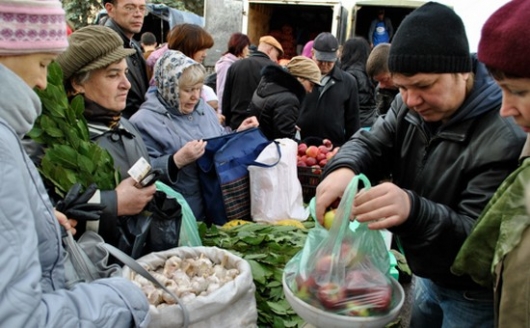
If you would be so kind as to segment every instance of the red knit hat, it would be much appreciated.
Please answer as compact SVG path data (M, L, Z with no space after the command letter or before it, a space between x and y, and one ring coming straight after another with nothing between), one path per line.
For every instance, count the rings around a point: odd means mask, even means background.
M478 59L489 67L500 70L508 74L521 77L530 78L530 1L526 0L512 0L492 14L485 23L482 29L481 39L478 48Z

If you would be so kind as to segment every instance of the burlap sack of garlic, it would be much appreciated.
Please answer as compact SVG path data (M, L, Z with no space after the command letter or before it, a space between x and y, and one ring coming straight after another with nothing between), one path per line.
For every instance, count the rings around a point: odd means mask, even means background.
M150 253L135 261L154 274L158 280L173 289L189 313L190 328L208 328L257 327L257 310L255 296L256 289L253 280L250 264L242 258L226 250L215 247L199 247L180 247L160 252ZM150 311L151 321L148 328L172 328L181 326L183 322L183 314L181 309L170 296L160 292L155 292L154 286L148 287L151 283L142 278L127 267L123 267L123 276L137 283L145 291L151 302ZM170 277L165 276L164 271L168 274L172 272Z

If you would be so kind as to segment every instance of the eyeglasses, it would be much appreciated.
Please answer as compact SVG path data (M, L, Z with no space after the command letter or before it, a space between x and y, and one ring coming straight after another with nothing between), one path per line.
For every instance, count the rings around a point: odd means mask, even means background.
M136 13L136 12L140 12L142 15L147 16L148 12L147 7L145 6L137 6L130 4L128 5L126 5L122 8L130 15L132 15Z

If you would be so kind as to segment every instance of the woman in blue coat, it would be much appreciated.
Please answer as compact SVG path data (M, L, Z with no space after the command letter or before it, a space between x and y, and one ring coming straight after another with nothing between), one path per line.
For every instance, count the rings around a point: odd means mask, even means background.
M216 137L226 133L224 128L220 125L216 113L200 96L205 75L203 66L178 51L168 50L157 62L154 69L154 77L157 87L150 90L146 95L146 100L130 120L140 132L149 153L152 166L169 172L170 176L168 181L173 188L184 196L199 221L203 220L205 215L197 167L195 161L204 154L206 143L203 139ZM242 122L238 130L242 130L259 125L255 117L251 117Z

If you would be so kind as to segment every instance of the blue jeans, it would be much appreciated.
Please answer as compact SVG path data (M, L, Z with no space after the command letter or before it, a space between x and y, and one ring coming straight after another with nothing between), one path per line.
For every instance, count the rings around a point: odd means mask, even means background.
M438 286L428 279L415 277L415 282L414 301L410 324L410 328L435 328L439 327L448 328L469 328L473 327L482 328L489 328L494 326L493 291L470 291L450 289Z

